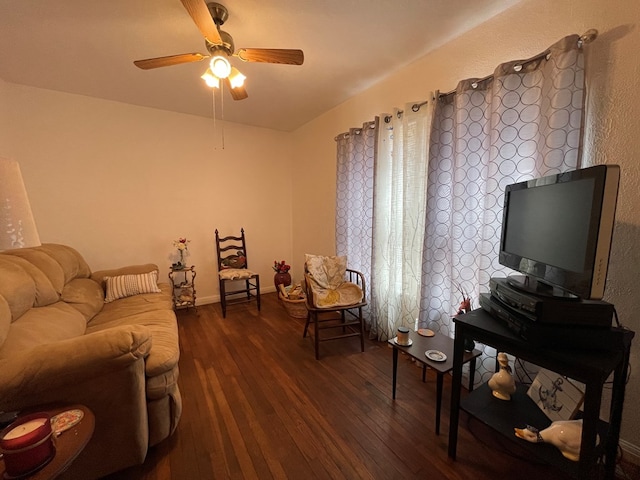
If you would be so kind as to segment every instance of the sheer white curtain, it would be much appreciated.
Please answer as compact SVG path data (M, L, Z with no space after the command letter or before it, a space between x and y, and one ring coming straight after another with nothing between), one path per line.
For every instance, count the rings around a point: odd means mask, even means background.
M431 115L430 104L407 104L402 112L397 110L391 115L384 115L379 131L375 178L373 241L373 265L371 305L374 320L371 327L371 336L381 341L394 337L398 326L402 325L415 328L419 313L422 253L425 218L429 134Z
M479 292L489 290L489 279L493 276L503 276L509 273L497 261L502 218L502 205L505 185L549 174L575 169L580 165L583 118L584 76L583 55L578 36L574 35L563 39L535 58L524 61L514 61L499 66L492 77L481 80L473 79L460 82L456 91L438 98L430 138L429 182L427 194L427 219L422 266L420 325L453 337L453 317L462 299L461 288L472 297L474 307L478 307ZM484 356L477 381L484 382L493 371L494 363Z

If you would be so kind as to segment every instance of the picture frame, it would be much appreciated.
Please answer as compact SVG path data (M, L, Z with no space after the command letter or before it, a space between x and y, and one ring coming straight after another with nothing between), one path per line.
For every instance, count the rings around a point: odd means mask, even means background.
M552 421L573 419L582 405L584 398L584 387L577 382L547 369L541 369L536 376L528 390L527 394L547 416Z

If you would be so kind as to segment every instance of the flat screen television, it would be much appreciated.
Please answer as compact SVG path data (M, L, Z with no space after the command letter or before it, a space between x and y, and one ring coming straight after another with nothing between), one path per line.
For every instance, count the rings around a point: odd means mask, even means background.
M502 228L500 244L499 263L524 275L510 275L507 281L513 286L539 295L573 299L585 299L600 300L603 296L609 260L614 223L620 173L618 165L600 165L508 185L505 190Z

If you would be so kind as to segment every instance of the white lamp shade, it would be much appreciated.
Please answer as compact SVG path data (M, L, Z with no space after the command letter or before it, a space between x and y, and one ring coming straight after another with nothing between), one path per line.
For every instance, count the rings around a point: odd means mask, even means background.
M244 84L245 79L246 81L246 76L244 75L234 67L231 67L231 72L229 76L229 80L231 87L231 88L235 88L242 87Z
M0 157L0 251L4 250L37 246L41 244L18 163L16 161Z
M214 88L219 88L220 86L220 82L218 78L214 75L210 68L205 71L205 72L201 77L209 87Z

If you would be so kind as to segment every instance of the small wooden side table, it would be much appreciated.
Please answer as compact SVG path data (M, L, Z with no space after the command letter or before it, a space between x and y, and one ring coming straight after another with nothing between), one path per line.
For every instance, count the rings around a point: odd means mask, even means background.
M171 267L168 275L172 286L172 294L174 309L187 308L191 307L196 308L196 296L195 283L196 271L195 266L179 268Z
M36 480L50 480L54 479L64 472L80 454L91 438L93 434L95 426L95 418L93 413L86 406L82 405L50 406L50 405L22 412L22 414L44 411L53 416L64 411L78 409L82 411L84 415L82 419L78 424L63 432L55 439L55 455L49 463L31 475L20 477L21 479ZM4 461L0 458L0 478L5 478L5 470Z
M440 434L440 417L442 401L443 385L443 375L452 370L453 366L454 340L446 336L437 333L433 336L429 337L423 336L411 330L408 335L412 342L411 346L403 346L399 345L392 339L388 340L388 344L393 347L393 364L392 397L395 401L396 395L397 371L398 358L399 350L415 359L423 364L423 374L422 378L424 383L426 377L426 365L432 368L437 372L436 387L437 392L436 405L436 434ZM464 352L463 363L470 362L469 379L469 391L473 390L476 363L476 359L482 352L476 348L471 352ZM436 350L444 353L447 357L445 361L434 361L429 359L424 353L429 350Z

